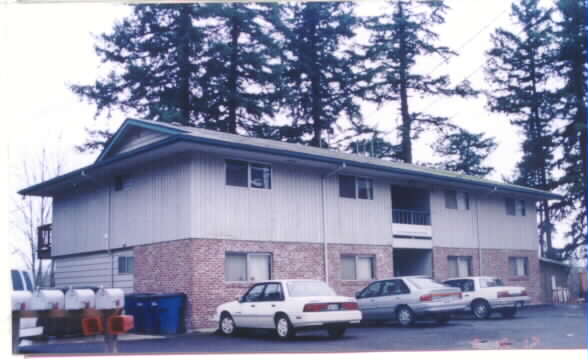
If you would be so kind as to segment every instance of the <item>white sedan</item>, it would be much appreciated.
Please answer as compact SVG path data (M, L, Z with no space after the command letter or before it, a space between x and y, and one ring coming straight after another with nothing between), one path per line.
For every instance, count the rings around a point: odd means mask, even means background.
M466 311L471 311L474 316L478 319L486 319L490 316L492 312L498 312L503 316L507 318L511 318L515 316L517 309L530 301L530 299L525 288L517 286L506 286L499 278L482 276L480 277L474 277L452 278L444 282L447 285L461 288L464 297L467 301Z
M293 337L298 331L322 328L327 330L329 335L334 338L342 337L350 324L360 323L361 313L355 298L339 296L324 282L317 280L275 280L254 284L238 301L228 302L217 307L214 318L218 322L221 333L225 335L233 335L243 328L274 329L279 338L285 339Z

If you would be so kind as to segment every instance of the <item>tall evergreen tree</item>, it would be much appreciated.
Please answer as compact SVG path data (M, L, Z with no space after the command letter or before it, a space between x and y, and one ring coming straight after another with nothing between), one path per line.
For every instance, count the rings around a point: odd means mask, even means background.
M445 60L456 54L447 47L437 45L438 34L432 30L437 25L443 24L445 20L444 15L448 8L442 0L433 0L414 2L400 0L390 3L390 11L378 16L366 19L364 25L370 32L370 42L364 49L366 64L361 81L363 85L362 93L365 97L381 104L390 101L399 101L401 124L399 128L402 158L408 163L413 163L412 143L426 127L438 128L446 124L447 118L430 114L411 112L410 99L414 96L469 96L476 93L465 83L453 88L447 75L436 76L418 72L415 67L418 60L435 56Z
M574 215L568 235L572 238L570 242L565 248L564 255L569 255L579 246L587 243L587 214L586 210L587 172L587 145L586 130L587 114L586 108L587 100L587 74L588 58L587 54L588 12L586 0L559 0L556 4L562 19L559 23L558 40L558 72L564 77L564 84L559 93L561 101L558 113L560 119L564 120L564 126L558 129L556 140L563 148L563 157L559 160L558 164L565 172L558 183L563 187L565 195L564 206L564 215Z
M493 47L488 53L486 72L491 88L488 92L488 101L491 111L504 113L510 117L511 123L521 129L524 137L522 148L524 157L517 165L517 177L515 183L548 191L554 190L557 186L553 176L554 162L553 122L557 97L550 82L554 79L554 37L552 15L552 10L539 7L539 0L521 0L513 5L511 14L518 33L499 28L492 36ZM546 254L552 253L552 207L546 199L538 207L539 218L539 235L542 251Z
M252 132L255 126L274 114L277 84L279 80L277 45L270 33L275 30L273 24L280 20L276 5L224 4L181 4L159 5L135 5L131 16L115 26L113 33L101 35L95 50L103 62L113 67L112 72L92 85L77 85L72 87L73 92L97 105L97 117L104 111L120 110L130 115L158 121L171 122L236 133L238 129L246 133ZM90 140L85 147L96 148L103 144L101 139L110 135L104 132L95 132L96 137Z
M285 44L283 57L284 75L282 87L283 94L283 104L289 115L293 120L293 126L287 130L301 137L311 135L310 144L319 147L327 143L324 132L332 133L334 125L343 114L353 118L359 117L359 106L355 103L352 88L355 78L353 70L355 57L343 48L353 37L357 22L352 13L354 4L347 2L306 2L288 5L287 27L283 29Z
M488 175L494 170L493 167L485 166L482 164L487 158L491 152L495 150L497 145L493 137L484 137L484 133L473 133L461 128L456 128L439 138L434 145L435 152L443 157L443 161L435 164L429 164L434 167L467 175L483 177Z

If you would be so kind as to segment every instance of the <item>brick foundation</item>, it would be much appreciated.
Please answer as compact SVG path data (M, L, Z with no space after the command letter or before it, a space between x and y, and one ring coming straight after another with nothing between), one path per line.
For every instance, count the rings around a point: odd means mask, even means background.
M542 297L541 282L539 268L539 263L536 251L528 250L481 249L481 261L482 276L495 276L501 279L508 285L525 287L531 299L532 304L542 303ZM448 278L448 256L472 256L472 268L473 276L480 276L479 249L434 247L433 251L433 270L434 278L438 280L444 280ZM509 257L528 257L528 276L522 277L515 277L510 274Z
M323 244L224 240L190 239L135 247L135 292L185 292L188 297L186 324L187 329L216 326L210 320L216 307L222 303L233 300L244 293L253 282L225 282L224 277L224 260L226 252L267 252L272 254L272 278L277 279L305 278L310 279L324 279ZM346 245L329 244L329 283L338 293L351 296L367 285L370 281L340 281L340 260L342 254L371 255L376 257L376 278L380 279L392 276L392 250L390 246Z

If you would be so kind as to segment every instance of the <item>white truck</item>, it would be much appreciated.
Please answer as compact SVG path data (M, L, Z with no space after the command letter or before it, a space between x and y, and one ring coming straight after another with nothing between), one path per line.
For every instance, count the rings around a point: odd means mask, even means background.
M503 317L508 318L514 317L518 309L524 306L530 299L525 288L517 286L505 286L501 279L494 277L483 276L479 277L469 277L451 278L443 282L450 286L462 289L463 298L466 302L465 311L471 311L475 318L480 319L486 319L494 312L500 313Z
M13 309L14 307L14 303L19 301L19 299L32 298L32 294L34 290L34 286L30 274L27 270L16 268L11 269L12 290L12 295ZM22 318L20 321L19 339L31 338L43 335L43 327L37 326L38 318ZM24 301L30 305L30 300ZM26 311L31 309L22 309ZM20 304L20 307L25 305Z

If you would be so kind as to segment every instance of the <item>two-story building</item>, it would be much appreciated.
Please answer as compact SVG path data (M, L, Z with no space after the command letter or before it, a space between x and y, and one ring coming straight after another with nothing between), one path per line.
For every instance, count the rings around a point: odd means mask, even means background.
M189 296L187 327L206 327L216 306L241 294L254 281L284 278L315 278L325 280L341 294L352 295L372 280L401 275L429 275L441 280L452 276L473 275L497 275L509 283L526 286L534 302L540 301L540 282L536 227L536 200L558 198L556 194L454 173L300 145L148 121L126 120L93 164L20 191L22 195L53 197L53 224L40 229L40 256L54 259L56 286L120 286L128 292L184 292Z

